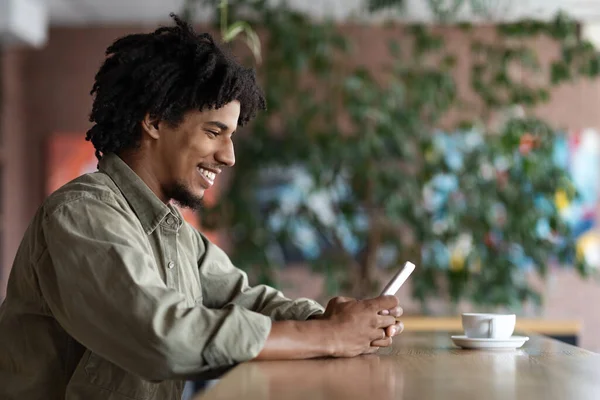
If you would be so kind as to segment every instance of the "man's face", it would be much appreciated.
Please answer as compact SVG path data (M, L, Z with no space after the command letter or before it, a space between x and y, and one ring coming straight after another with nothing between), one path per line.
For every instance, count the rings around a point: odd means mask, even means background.
M159 135L152 152L155 172L163 197L174 200L183 206L194 208L200 207L204 192L213 185L223 167L234 165L235 159L232 135L236 129L240 112L240 105L239 101L234 101L217 110L191 111L185 114L183 121L175 127L167 123L160 123L158 129Z

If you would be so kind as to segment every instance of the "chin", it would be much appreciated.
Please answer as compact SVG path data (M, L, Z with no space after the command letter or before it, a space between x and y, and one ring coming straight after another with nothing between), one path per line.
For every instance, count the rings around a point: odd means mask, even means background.
M201 208L205 190L204 189L198 190L199 189L193 190L193 189L181 184L175 184L170 186L166 192L169 198L173 200L181 206L192 209L197 210Z

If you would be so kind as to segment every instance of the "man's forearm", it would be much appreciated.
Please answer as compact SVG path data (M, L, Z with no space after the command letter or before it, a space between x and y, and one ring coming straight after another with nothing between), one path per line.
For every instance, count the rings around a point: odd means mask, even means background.
M302 359L329 356L333 354L332 339L328 333L327 322L318 320L311 320L307 321L283 321L273 322L271 330L264 347L255 359L262 360Z

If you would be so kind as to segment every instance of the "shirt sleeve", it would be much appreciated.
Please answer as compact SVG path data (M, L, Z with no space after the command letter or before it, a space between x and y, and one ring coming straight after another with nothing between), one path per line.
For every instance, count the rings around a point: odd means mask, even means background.
M149 380L160 380L189 376L224 367L256 357L264 345L271 328L271 319L234 302L218 310L203 306L188 307L183 294L167 287L161 278L145 234L136 217L123 209L110 194L104 198L84 197L63 205L45 217L42 227L48 250L42 256L50 259L37 264L45 267L38 272L41 291L52 313L60 325L82 345L124 369L135 373Z
M201 234L197 233L204 244L206 251L199 263L199 271L205 305L211 308L219 308L234 305L246 308L270 317L274 320L305 320L312 316L324 313L324 307L312 299L302 298L293 300L286 297L279 291L266 285L249 286L248 278L246 273L233 265L228 256L220 248L209 241Z

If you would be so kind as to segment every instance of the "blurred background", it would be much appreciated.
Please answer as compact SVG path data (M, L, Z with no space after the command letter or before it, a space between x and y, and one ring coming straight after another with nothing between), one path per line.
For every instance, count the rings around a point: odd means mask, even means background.
M460 311L516 312L521 319L534 321L540 332L556 335L594 351L600 351L600 315L593 305L600 303L597 269L600 265L600 232L597 225L600 176L600 54L600 2L593 0L278 0L0 0L0 299L4 294L12 261L29 220L47 195L78 175L97 169L92 145L84 140L92 99L89 92L107 46L122 35L153 30L170 22L169 12L178 13L228 45L241 62L254 67L267 95L268 111L236 135L237 166L206 195L205 208L196 214L184 209L186 219L228 251L237 266L249 272L253 282L273 284L291 297L307 296L324 302L338 293L359 297L373 296L407 259L417 264L417 270L399 294L406 314L415 317L406 329L428 322L441 327Z

